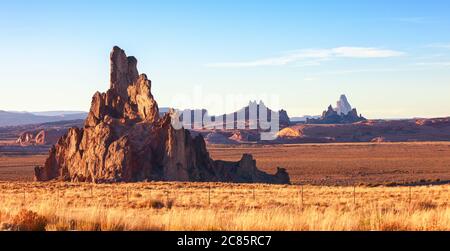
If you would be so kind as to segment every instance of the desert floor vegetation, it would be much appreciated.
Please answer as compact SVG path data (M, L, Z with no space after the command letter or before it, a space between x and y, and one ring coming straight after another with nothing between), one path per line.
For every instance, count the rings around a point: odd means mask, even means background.
M243 184L162 182L153 182L126 184L97 184L52 182L46 183L24 182L0 182L0 227L4 230L82 230L86 231L137 230L413 230L450 230L450 185L430 186L375 187L359 186L355 187Z

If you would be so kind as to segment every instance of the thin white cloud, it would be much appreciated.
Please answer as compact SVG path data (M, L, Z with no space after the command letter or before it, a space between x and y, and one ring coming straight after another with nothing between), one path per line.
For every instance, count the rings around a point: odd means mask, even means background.
M355 69L347 70L343 69L343 70L330 71L320 72L321 73L311 75L312 77L317 76L336 75L347 75L351 74L368 73L388 72L394 72L405 71L409 71L410 69L389 68L381 68L379 69L359 69L353 70Z
M396 57L404 55L404 53L399 51L390 50L374 48L358 47L340 47L338 48L332 49L332 50L336 57L358 58L383 58Z
M443 61L441 62L423 62L417 63L414 65L423 66L433 66L442 67L446 67L450 66L450 62L447 62Z
M425 47L433 48L437 48L450 49L450 43L433 43L428 45Z
M405 53L399 51L368 47L335 47L337 48L325 49L309 49L294 51L291 52L282 56L249 61L235 62L212 63L205 65L208 67L233 67L238 68L247 67L270 66L280 66L294 63L303 66L319 65L321 61L331 60L338 58L385 58L396 57L404 55Z

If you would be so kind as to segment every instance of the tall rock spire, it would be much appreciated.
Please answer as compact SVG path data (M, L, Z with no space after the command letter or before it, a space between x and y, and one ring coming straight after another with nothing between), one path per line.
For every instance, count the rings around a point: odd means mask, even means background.
M160 119L158 106L151 92L151 82L144 73L139 75L136 66L138 61L133 57L127 57L124 51L116 46L111 53L111 72L110 89L103 93L98 92L94 94L89 114L82 129L71 128L65 136L61 137L56 145L52 147L44 166L35 168L35 178L39 181L46 181L56 179L67 181L112 182L126 182L150 180L189 181L259 182L278 183L289 183L289 176L285 170L278 168L276 175L271 175L258 170L252 157L248 155L239 162L215 161L211 159L202 136L191 137L190 132L184 129L176 130L172 127L170 113Z
M352 112L352 108L350 104L347 99L347 97L343 94L339 97L341 98L337 101L335 110L338 114L339 115L347 115L351 110Z
M139 76L137 68L137 61L135 57L127 57L123 49L118 48L120 47L115 46L112 51L110 55L110 61L111 65L110 74L110 88L115 90L121 97L126 98L128 94L127 95L127 90L128 86L136 80Z

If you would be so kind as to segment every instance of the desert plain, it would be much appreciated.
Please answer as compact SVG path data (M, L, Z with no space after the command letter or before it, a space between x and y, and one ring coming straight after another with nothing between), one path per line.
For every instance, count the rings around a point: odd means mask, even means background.
M38 230L213 230L450 230L450 142L407 142L401 143L351 143L283 145L245 145L231 146L209 145L208 149L213 159L238 160L243 153L252 153L259 168L270 173L274 172L277 166L286 168L290 175L292 185L164 182L151 182L108 184L70 183L53 181L44 183L33 181L33 167L44 162L46 155L33 153L1 152L0 158L0 224L5 231L15 228Z

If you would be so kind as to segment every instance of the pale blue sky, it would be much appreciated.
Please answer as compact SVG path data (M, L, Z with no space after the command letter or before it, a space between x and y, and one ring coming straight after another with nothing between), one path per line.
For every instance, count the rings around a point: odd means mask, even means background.
M450 115L450 5L447 1L389 1L385 0L325 1L165 1L92 1L1 1L0 6L0 44L2 59L0 63L0 110L88 110L93 92L107 90L109 73L109 51L116 44L138 58L140 72L146 73L153 82L153 92L160 106L172 106L174 92L191 93L196 85L206 93L235 94L275 94L281 96L280 105L292 115L318 114L345 93L352 105L369 118L437 117Z

